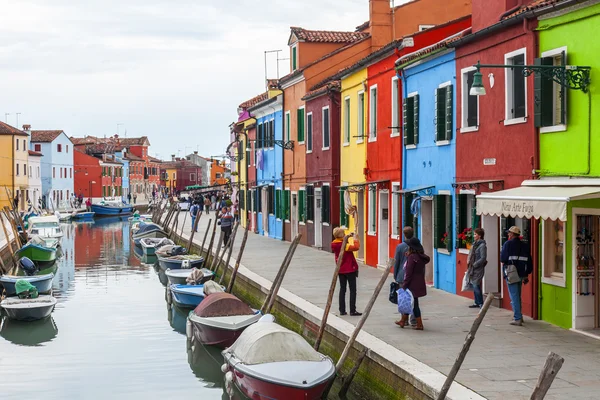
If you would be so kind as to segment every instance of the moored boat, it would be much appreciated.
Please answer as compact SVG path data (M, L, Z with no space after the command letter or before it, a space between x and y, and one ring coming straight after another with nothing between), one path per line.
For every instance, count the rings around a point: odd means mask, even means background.
M163 257L159 255L158 260L160 267L166 271L168 269L178 269L201 268L204 263L204 258L200 256L194 255L185 255L169 257Z
M62 238L63 234L59 224L59 219L55 216L44 216L40 217L32 217L28 219L28 234L31 238L36 235L45 238L55 238L59 239Z
M51 237L55 246L49 247L45 245L47 242L38 236L34 236L29 242L16 252L19 258L26 257L30 259L38 265L47 265L55 262L57 255L57 249L58 241Z
M99 203L91 205L91 211L95 213L96 216L122 216L130 214L133 212L133 206L129 205L117 200L118 201L102 201Z
M324 391L335 374L335 365L330 358L314 350L303 337L273 322L271 315L266 315L259 322L246 328L232 346L222 352L225 362L222 368L226 373L225 380L230 392L234 383L248 398L259 399L314 400L320 399ZM271 321L262 321L270 317Z
M141 222L136 232L132 234L132 238L139 241L144 238L165 238L168 234L164 231L162 227L156 224L152 223L147 223Z
M155 254L158 256L163 257L167 257L178 256L187 254L187 249L184 247L177 245L172 244L174 245L168 245L160 246L162 247L156 249Z
M168 287L172 295L173 302L180 308L194 308L198 306L202 301L205 297L204 289L204 285L187 285L175 284Z
M194 310L189 313L188 318L192 332L187 332L201 343L205 345L212 345L224 348L231 346L247 327L257 322L261 317L260 312L252 309L232 294L226 293L214 293L204 299Z
M71 217L75 220L92 220L94 217L95 213L90 211L91 212L77 212Z
M14 297L10 297L3 300L0 305L5 311L9 318L24 321L32 321L42 319L48 317L52 312L57 302L57 301L52 295L43 295L33 299L22 299Z
M193 269L177 269L173 270L169 269L166 270L166 275L170 284L186 284L187 280L196 269L192 268ZM203 273L203 277L196 284L202 284L214 278L214 272L206 268L202 268L199 270Z
M171 240L167 238L141 238L140 241L140 245L143 250L143 254L148 256L155 255L156 250L163 246L170 245L172 246L176 244Z
M37 289L39 293L49 293L52 288L52 283L54 276L53 272L49 274L30 276L17 276L5 275L0 277L0 284L3 286L7 296L12 296L16 294L16 285L18 280L23 280L27 281Z

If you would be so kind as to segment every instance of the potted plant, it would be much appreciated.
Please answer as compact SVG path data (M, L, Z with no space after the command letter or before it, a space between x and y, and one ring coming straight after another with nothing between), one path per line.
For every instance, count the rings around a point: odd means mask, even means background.
M444 232L444 234L442 235L441 242L445 245L443 246L448 247L449 242L450 238L449 237L448 232Z
M473 232L472 228L465 228L458 236L458 238L464 246L468 249L470 249L472 245L473 241Z

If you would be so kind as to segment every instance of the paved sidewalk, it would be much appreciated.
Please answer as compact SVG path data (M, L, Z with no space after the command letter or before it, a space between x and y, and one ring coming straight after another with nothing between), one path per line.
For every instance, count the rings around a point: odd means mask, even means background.
M541 322L527 319L523 327L509 326L512 313L492 306L488 312L457 378L458 382L487 398L507 400L529 399L548 353L553 351L565 358L565 362L546 398L547 400L568 399L600 399L600 341ZM477 314L477 310L469 309L470 300L428 287L428 295L421 301L425 330L421 332L397 327L393 322L399 317L395 306L388 301L387 284L379 297L364 328L368 333L444 374L448 373ZM332 254L304 246L299 246L283 283L283 288L317 306L324 308L334 266ZM242 261L245 267L268 280L273 280L290 244L250 233ZM358 282L358 311L365 306L381 276L381 271L361 264ZM201 244L208 221L204 214L193 242ZM237 255L243 232L240 226L232 259ZM190 220L188 216L184 230L184 237L191 232ZM340 317L349 323L356 324L357 317ZM337 316L337 289L332 310Z

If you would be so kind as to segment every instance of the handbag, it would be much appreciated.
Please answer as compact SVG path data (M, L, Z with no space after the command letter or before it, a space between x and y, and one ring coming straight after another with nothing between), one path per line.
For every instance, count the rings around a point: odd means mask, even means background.
M393 281L390 283L390 287L389 300L391 303L396 304L398 303L398 296L397 292L400 287L400 286L397 282Z
M398 309L399 313L404 314L412 314L414 306L414 298L412 294L409 289L404 290L401 287L398 291Z
M506 279L508 284L512 284L520 282L522 279L519 274L516 266L512 264L505 266L505 271Z

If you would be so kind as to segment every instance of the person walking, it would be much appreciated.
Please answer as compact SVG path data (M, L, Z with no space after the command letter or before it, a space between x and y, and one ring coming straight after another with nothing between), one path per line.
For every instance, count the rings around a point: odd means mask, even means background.
M409 247L408 242L414 235L414 231L412 227L408 226L403 228L404 241L397 245L395 252L394 261L394 280L401 288L404 281L405 269ZM410 326L416 326L416 319L412 313L410 316ZM399 320L394 322L398 325L401 321Z
M413 237L407 242L409 249L406 264L403 286L404 290L410 290L414 298L413 313L416 319L415 330L423 330L422 316L419 303L419 299L426 296L425 270L426 264L430 262L430 257L424 254L424 250L418 238ZM401 319L398 324L403 329L406 325L409 318L409 314L403 314Z
M341 227L336 227L333 231L334 239L330 245L334 253L336 264L341 252L342 254L342 259L338 276L340 285L339 294L339 310L341 316L347 315L346 308L346 303L345 299L347 286L349 286L350 292L350 316L359 316L363 314L356 310L356 303L357 291L356 287L358 274L358 264L353 253L359 250L360 246L359 240L352 234L353 243L347 243L345 248L342 253L343 239L345 235L345 230Z
M513 319L509 324L519 326L523 325L523 319L521 305L521 298L522 284L528 284L528 276L533 270L533 265L529 245L521 241L521 232L520 228L516 226L512 226L508 231L508 239L503 246L501 252L500 260L503 266L503 275L507 283L511 304L513 311Z
M190 213L192 220L192 230L194 230L195 225L196 227L195 232L198 232L197 227L195 224L196 218L198 217L199 207L197 203L195 201L190 208Z
M224 247L228 245L229 241L232 231L232 227L234 218L233 215L228 207L222 207L220 217L220 222L221 230L223 234L223 245Z
M131 193L128 193L127 196L128 204L131 204L131 200L132 198Z
M92 204L91 198L88 198L86 201L85 206L86 204L86 211L91 212L91 208Z
M207 216L209 215L211 204L211 202L208 196L207 195L204 199L204 203L205 209Z
M133 198L133 203L135 206L137 198L137 194L134 193Z
M474 231L474 242L469 252L467 263L467 273L474 292L474 304L470 305L469 308L481 308L483 305L483 300L482 281L487 263L487 247L484 239L485 233L482 228L476 228Z

